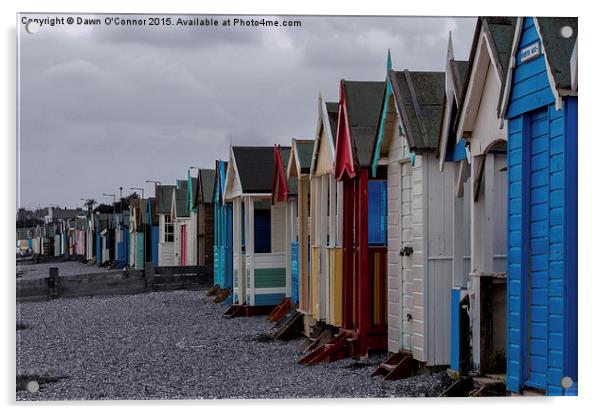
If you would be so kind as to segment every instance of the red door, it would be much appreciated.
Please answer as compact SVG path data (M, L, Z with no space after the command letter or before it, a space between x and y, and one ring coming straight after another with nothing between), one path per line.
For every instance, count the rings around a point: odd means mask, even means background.
M187 238L186 225L182 225L181 228L181 265L184 266L186 265L186 261L187 257L186 258L187 246Z

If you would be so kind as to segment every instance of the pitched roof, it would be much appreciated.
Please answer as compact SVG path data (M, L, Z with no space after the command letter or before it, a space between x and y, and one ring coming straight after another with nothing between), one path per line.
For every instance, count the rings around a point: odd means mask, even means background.
M454 85L455 90L457 91L459 95L458 97L460 101L463 99L464 88L463 88L467 72L468 74L468 61L463 61L454 59L449 61L450 65L452 78Z
M221 204L223 196L222 190L226 184L221 180L225 181L225 175L228 168L228 162L221 160L216 160L215 165L215 170L213 188L212 199L215 203L216 197ZM223 165L223 175L220 171L220 166Z
M293 139L293 144L295 147L295 152L297 155L298 160L301 169L300 174L308 174L310 170L313 152L313 149L315 140L311 139Z
M187 199L187 203L191 203L186 207L191 208L190 204L194 207L197 196L198 188L198 177L190 177L190 188L191 192L190 199ZM187 198L188 196L188 190L187 192Z
M187 198L187 180L177 180L177 186L174 191L175 195L176 209L176 217L189 217L189 212L186 205Z
M328 113L328 119L330 126L330 131L331 129L333 143L335 143L336 139L338 120L339 105L338 102L326 102L326 109Z
M234 146L232 149L238 174L240 178L243 193L271 193L273 173L274 169L274 152L273 147L265 146ZM281 147L284 149L291 147Z
M361 167L370 166L372 152L374 144L383 97L385 90L385 82L355 81L349 81L343 80L344 96L352 145L356 160Z
M171 210L171 206L173 194L174 188L175 190L175 185L159 185L156 187L157 209L157 214L169 214Z
M213 190L215 179L215 169L200 169L198 178L201 190L196 199L203 203L211 203L212 201Z
M445 72L423 72L397 71L389 70L388 75L392 85L396 104L401 114L409 145L412 151L435 149L438 147L439 135L445 100Z
M574 17L538 17L537 20L541 34L544 49L557 89L571 89L571 72L570 63L571 57L577 37L578 31L578 18ZM573 32L572 37L566 38L561 35L561 29L566 26L570 27Z

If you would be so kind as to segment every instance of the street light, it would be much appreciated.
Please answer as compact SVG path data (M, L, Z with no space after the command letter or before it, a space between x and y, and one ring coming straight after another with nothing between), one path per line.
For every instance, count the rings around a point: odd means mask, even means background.
M141 192L141 198L144 199L144 189L141 187L130 187L131 190L140 190Z

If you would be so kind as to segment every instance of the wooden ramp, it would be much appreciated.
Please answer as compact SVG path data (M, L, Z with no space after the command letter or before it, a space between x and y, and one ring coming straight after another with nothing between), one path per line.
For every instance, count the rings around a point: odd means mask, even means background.
M280 321L292 308L293 304L290 298L284 298L281 303L276 306L270 313L267 317L267 320L274 322Z
M310 336L304 341L300 348L301 353L305 354L305 353L314 351L316 349L324 345L333 338L333 331L331 327L323 323L317 323L311 330Z
M299 363L306 365L314 365L323 362L333 362L345 358L348 354L350 345L350 341L353 341L346 332L342 332L321 346L317 348L299 361Z
M257 306L249 306L245 304L241 305L237 304L233 304L224 314L224 318L230 319L236 317L246 317L262 315L266 315L270 313L273 309L275 305Z
M213 301L214 303L218 304L223 302L229 297L231 292L229 287L225 289L219 289Z
M207 293L207 296L213 296L217 294L220 290L220 285L216 284L212 286Z
M448 387L444 391L439 394L439 397L464 397L469 396L469 394L474 388L473 380L472 377L464 376L457 379Z
M418 368L418 363L414 359L410 353L402 352L397 352L399 353L392 354L385 362L381 363L377 369L372 373L372 377L380 375L384 376L384 379L393 381L414 376Z
M288 340L296 338L301 335L301 331L303 330L303 315L300 311L295 310L289 315L284 319L282 323L276 331L273 336L274 339L283 340Z

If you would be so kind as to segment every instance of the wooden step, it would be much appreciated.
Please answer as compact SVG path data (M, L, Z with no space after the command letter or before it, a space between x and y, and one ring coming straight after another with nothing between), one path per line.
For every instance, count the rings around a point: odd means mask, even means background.
M276 322L282 319L289 311L293 306L292 302L290 298L284 298L282 302L274 308L267 318L269 321Z
M471 377L464 376L459 378L443 391L439 395L439 397L467 397L474 387L473 382Z
M224 289L220 289L215 298L213 301L216 304L224 302L230 295L230 289L228 288Z
M346 335L345 333L341 333L333 338L327 343L316 349L308 355L301 359L299 363L306 365L314 365L323 362L331 362L343 358L345 355L345 351L347 347Z
M414 376L418 368L417 360L416 362L410 353L404 352L399 352L389 356L385 362L381 363L377 369L372 374L372 376L376 376L380 375L384 376L384 379L388 381L397 380Z
M289 315L286 319L282 326L278 329L274 335L273 334L274 339L283 340L288 340L296 338L301 335L303 327L303 315L300 311L296 311Z
M220 285L216 284L212 286L207 293L207 296L212 296L216 295L219 291L220 289Z

